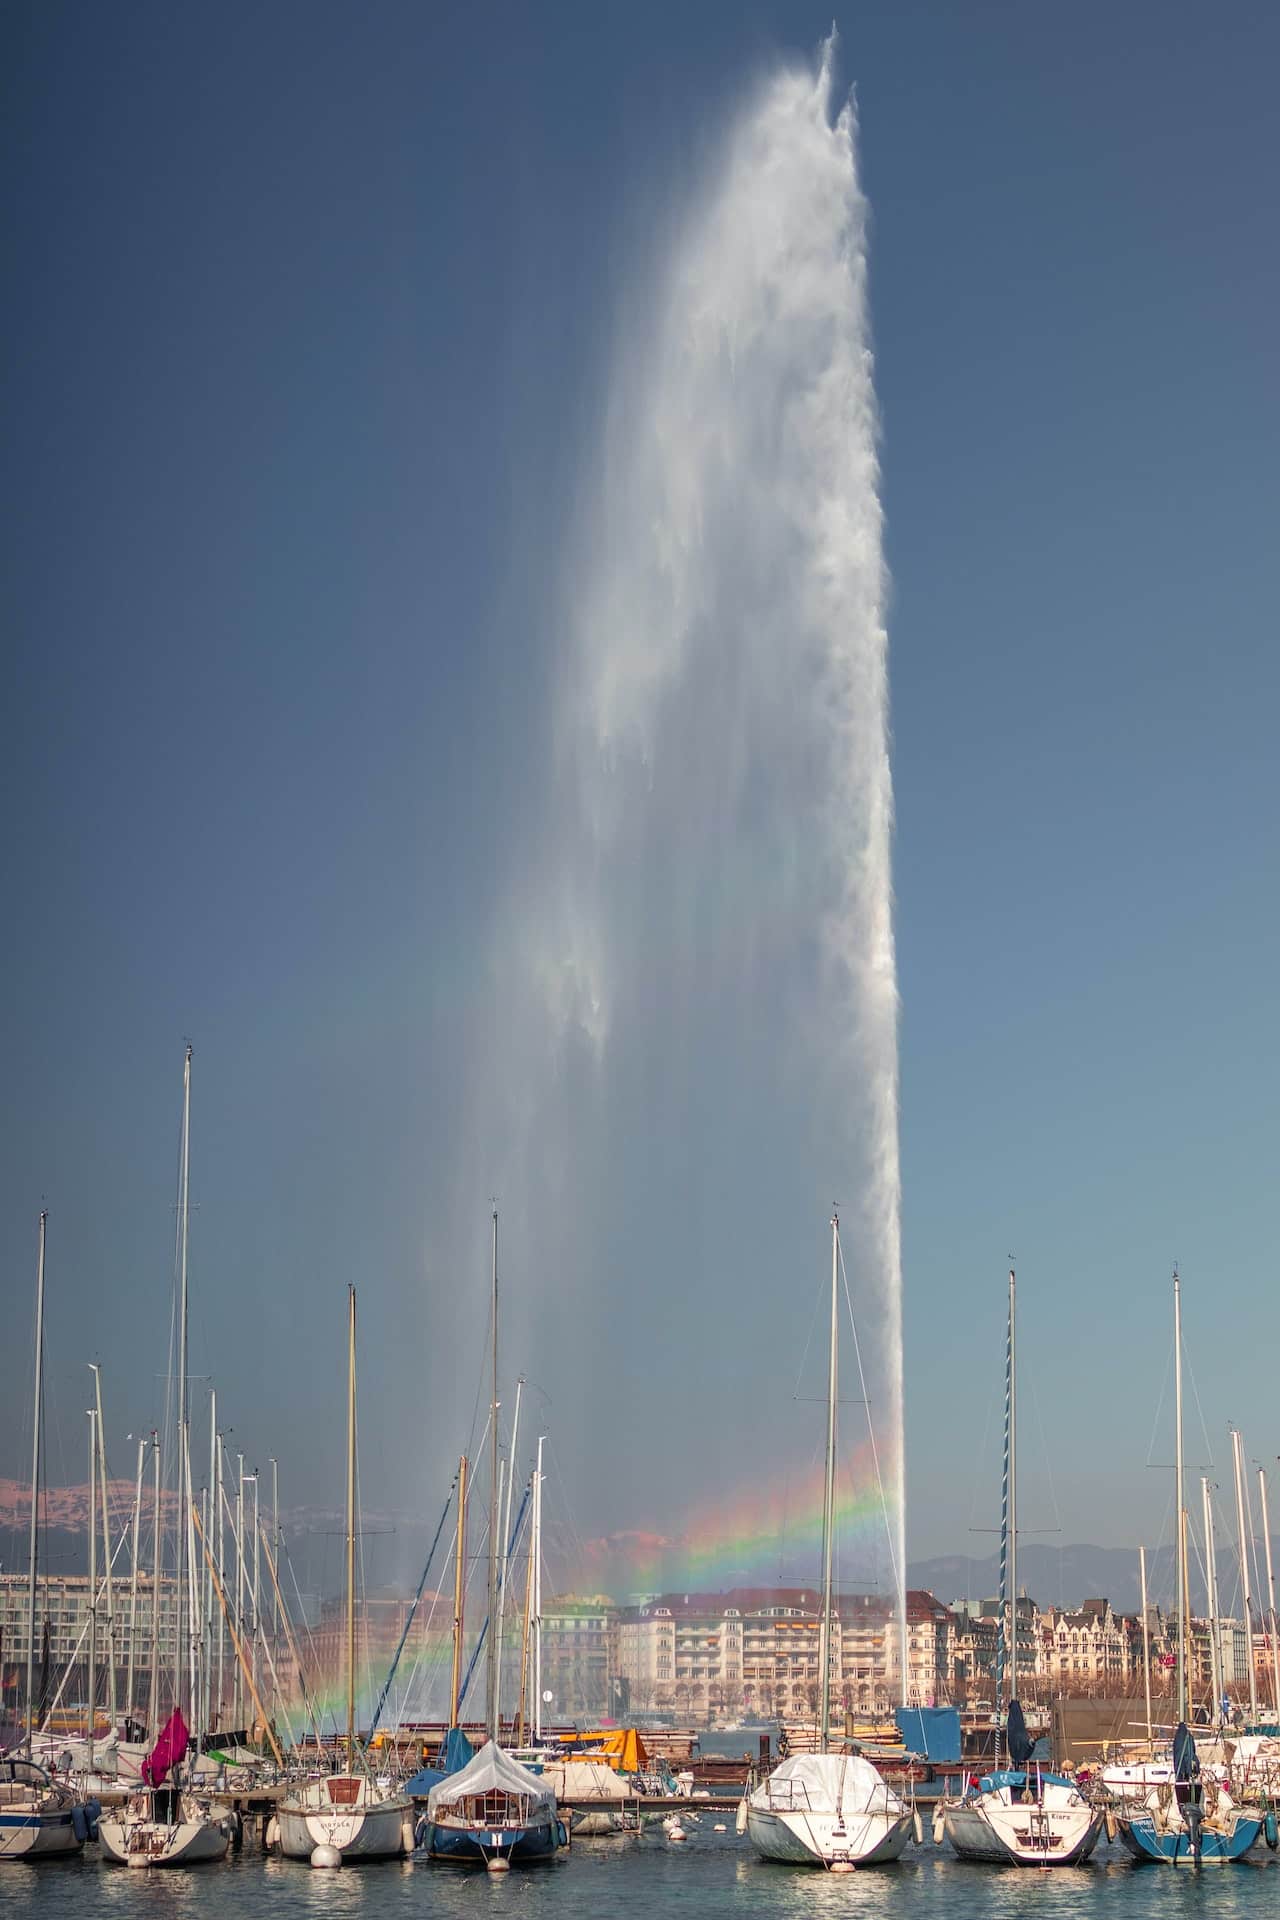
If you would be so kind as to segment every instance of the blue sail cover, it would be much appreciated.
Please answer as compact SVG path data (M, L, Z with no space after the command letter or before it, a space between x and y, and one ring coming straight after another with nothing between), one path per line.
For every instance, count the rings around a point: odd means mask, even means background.
M1200 1769L1193 1736L1185 1722L1180 1722L1176 1728L1173 1740L1173 1758L1175 1779L1180 1782L1194 1781L1198 1777Z
M448 1731L435 1765L424 1767L405 1782L402 1790L414 1799L426 1799L432 1787L468 1764L474 1756L474 1748L464 1732L459 1727L452 1727Z
M1029 1736L1020 1702L1015 1698L1010 1700L1007 1725L1007 1743L1011 1766L1015 1769L1025 1768L1032 1755L1034 1744Z

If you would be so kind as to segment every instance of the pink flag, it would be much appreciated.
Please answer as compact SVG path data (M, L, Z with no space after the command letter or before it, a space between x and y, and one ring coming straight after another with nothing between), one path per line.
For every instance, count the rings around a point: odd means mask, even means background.
M152 1751L142 1764L141 1775L144 1782L153 1788L161 1785L169 1772L180 1764L187 1750L189 1742L188 1730L180 1709L176 1709L162 1730Z

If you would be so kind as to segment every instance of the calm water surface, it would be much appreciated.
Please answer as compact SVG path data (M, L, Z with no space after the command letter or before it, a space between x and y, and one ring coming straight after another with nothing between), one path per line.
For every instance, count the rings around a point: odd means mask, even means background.
M580 1841L554 1865L497 1876L447 1866L401 1862L322 1872L246 1849L238 1859L188 1872L134 1871L102 1866L92 1848L79 1861L35 1867L0 1866L0 1914L38 1913L42 1920L187 1920L347 1920L350 1915L395 1920L427 1915L445 1920L615 1920L716 1920L719 1915L758 1915L776 1920L965 1920L976 1913L994 1920L1147 1920L1280 1920L1280 1857L1261 1850L1245 1865L1202 1872L1132 1867L1124 1856L1104 1847L1089 1867L1045 1872L966 1866L926 1846L895 1866L842 1876L760 1863L733 1831L715 1834L706 1815L683 1846L671 1846L657 1829L642 1840Z

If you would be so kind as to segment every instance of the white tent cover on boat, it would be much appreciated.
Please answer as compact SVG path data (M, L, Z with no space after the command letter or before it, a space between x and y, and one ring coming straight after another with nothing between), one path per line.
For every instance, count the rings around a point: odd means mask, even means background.
M751 1796L751 1803L765 1809L775 1807L788 1790L798 1809L851 1816L873 1812L903 1812L903 1802L889 1788L876 1768L861 1755L821 1754L797 1754L782 1761Z
M549 1761L543 1767L542 1778L544 1783L552 1787L558 1799L617 1801L629 1796L632 1790L628 1781L616 1773L606 1764L599 1761L569 1760L563 1762Z
M432 1787L428 1796L428 1817L432 1819L444 1814L463 1800L493 1792L528 1796L532 1808L555 1809L555 1794L550 1786L511 1757L493 1742L489 1740L465 1767Z

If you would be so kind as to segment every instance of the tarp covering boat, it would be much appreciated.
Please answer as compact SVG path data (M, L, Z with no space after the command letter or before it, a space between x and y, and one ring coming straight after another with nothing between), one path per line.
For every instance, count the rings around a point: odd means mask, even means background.
M873 1765L860 1755L820 1754L797 1754L782 1761L751 1796L751 1804L776 1809L786 1789L797 1810L832 1811L848 1817L869 1812L899 1812L902 1804Z
M905 1747L909 1752L922 1756L935 1766L958 1764L962 1759L960 1714L955 1708L912 1708L900 1707L895 1710L895 1719Z
M552 1787L513 1759L493 1742L489 1740L468 1764L433 1787L428 1795L428 1815L431 1820L443 1819L457 1813L466 1801L480 1799L491 1793L526 1797L530 1810L546 1808L554 1813L555 1797Z

